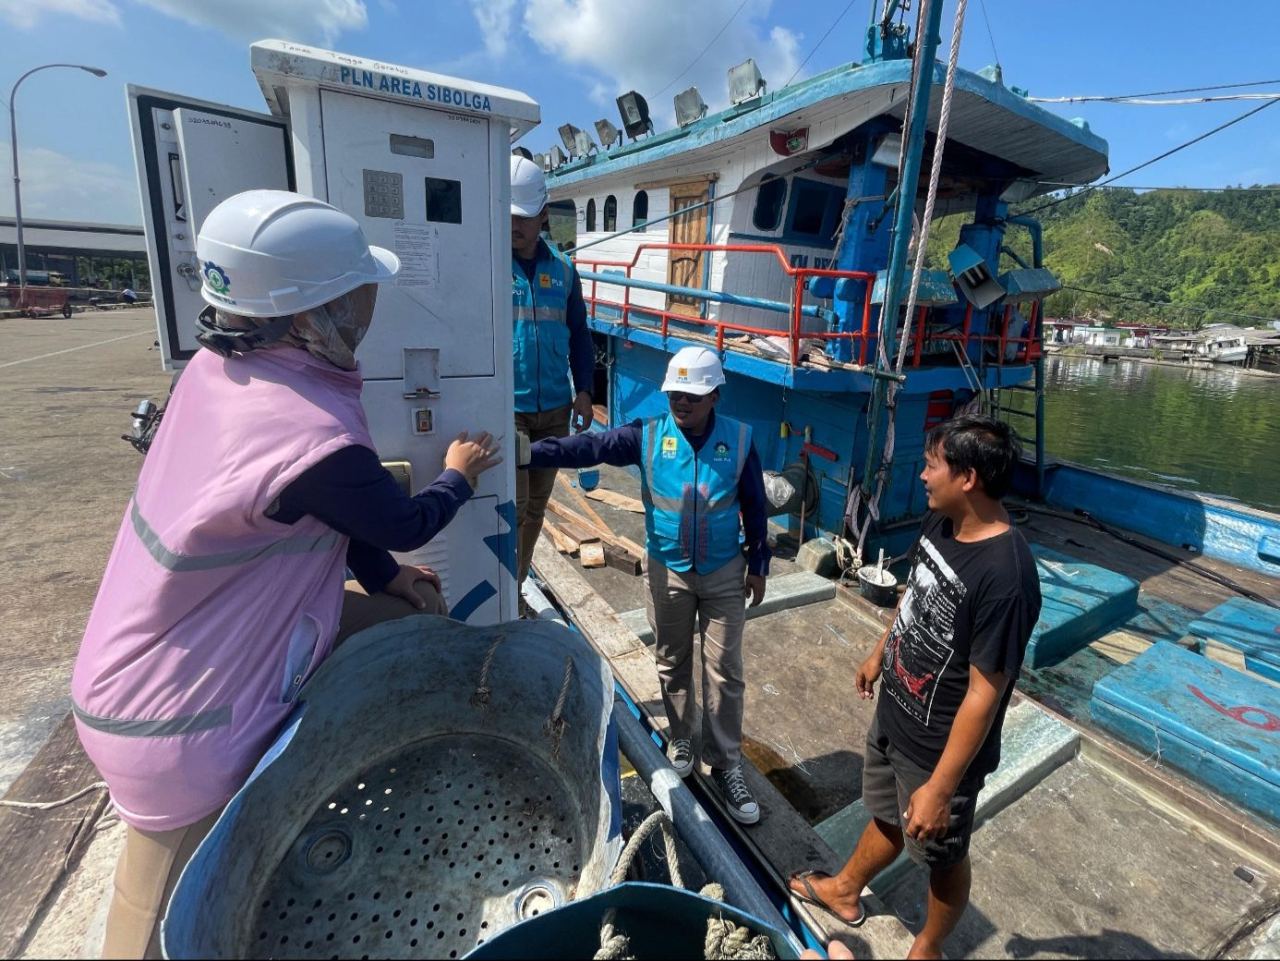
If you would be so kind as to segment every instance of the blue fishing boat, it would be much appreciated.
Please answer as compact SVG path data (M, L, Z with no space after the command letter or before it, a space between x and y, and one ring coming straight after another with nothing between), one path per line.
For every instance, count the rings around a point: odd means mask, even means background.
M605 120L596 124L603 146L570 124L559 129L563 144L540 154L553 200L551 234L578 264L601 364L602 425L616 426L666 410L660 386L669 355L691 344L718 350L727 373L720 409L750 425L767 473L784 493L775 501L777 533L801 567L837 576L837 602L818 594L749 648L755 701L748 694L748 753L761 773L752 782L783 827L738 830L741 842L782 899L790 870L841 865L867 818L854 789L827 765L856 749L867 721L816 723L805 705L847 705L856 657L829 642L865 649L873 630L851 645L829 603L847 602L874 625L885 620L846 581L870 593L893 584L876 558L901 565L926 507L918 478L928 428L966 410L983 410L1012 423L1025 447L1013 509L1037 556L1045 605L1028 657L991 803L979 816L997 838L1036 816L1051 824L1040 856L1000 844L991 855L1000 878L974 895L982 923L961 929L959 950L994 957L1049 950L1079 957L1238 946L1274 915L1261 891L1276 875L1280 800L1280 517L1235 502L1134 481L1050 458L1045 443L1042 303L1060 286L1026 202L1073 184L1082 188L1108 172L1107 143L1082 120L1068 120L1036 104L992 67L969 72L938 52L938 8L914 32L894 18L892 2L868 30L864 58L772 92L751 60L729 72L729 108L711 115L694 87L675 97L676 127L655 133L641 91L618 98L625 136ZM1172 858L1224 883L1203 917L1169 921L1159 905L1176 903L1177 884L1156 885L1143 902L1118 888L1163 871ZM912 920L926 896L919 881L893 868L871 886L893 916ZM625 664L632 651L612 660L639 716L659 732L665 727L655 687ZM966 217L956 246L940 264L926 259L931 221L954 213ZM590 572L586 577L641 639L635 592ZM538 567L554 596L580 597L579 577L546 550ZM1029 920L1056 897L1076 922ZM1127 818L1150 834L1150 846L1110 831ZM802 689L805 704L789 712L770 698ZM790 903L810 934L823 931L823 920ZM1087 918L1090 938L1050 936ZM867 936L873 950L892 951L892 932ZM635 482L615 472L603 483L634 494ZM1088 812L1060 823L1076 796ZM1101 863L1108 881L1082 895Z

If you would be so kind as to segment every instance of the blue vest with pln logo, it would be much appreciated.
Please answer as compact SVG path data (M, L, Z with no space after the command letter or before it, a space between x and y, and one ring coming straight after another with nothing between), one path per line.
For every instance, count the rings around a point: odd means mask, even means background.
M512 263L514 332L513 336L515 411L525 413L549 410L570 404L573 399L569 378L569 356L570 340L567 322L567 308L572 285L574 268L565 256L544 241L540 241L532 284L514 255Z
M677 572L712 573L740 555L740 512L737 486L751 446L751 428L746 424L716 414L710 435L696 453L670 414L644 422L642 433L641 492L646 509L646 548L650 557Z

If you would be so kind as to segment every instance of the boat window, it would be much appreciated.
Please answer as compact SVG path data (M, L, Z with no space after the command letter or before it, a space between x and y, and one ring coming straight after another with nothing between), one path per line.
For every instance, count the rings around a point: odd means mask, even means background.
M648 218L648 209L649 205L647 191L641 190L636 193L633 204L633 209L632 226L639 232L644 232L646 229L645 225Z
M796 177L793 188L788 232L799 236L820 238L825 241L831 239L838 225L841 212L843 208L844 190L839 186L803 179Z
M586 213L586 224L585 228L586 232L594 232L596 229L596 204L594 199L589 199L587 204Z
M617 201L615 195L610 195L605 199L603 214L603 230L606 232L613 232L617 230Z
M787 180L767 174L756 194L756 201L753 213L753 225L757 230L770 231L777 229L781 221L787 190Z

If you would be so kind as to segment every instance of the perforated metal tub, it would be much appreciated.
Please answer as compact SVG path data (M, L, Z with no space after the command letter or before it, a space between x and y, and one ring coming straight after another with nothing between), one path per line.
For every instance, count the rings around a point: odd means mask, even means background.
M577 636L553 624L526 621L481 630L440 618L417 617L366 631L343 646L306 687L303 706L183 873L162 928L168 957L459 957L510 925L604 888L621 848L620 796L616 736L611 724L612 677L603 661Z

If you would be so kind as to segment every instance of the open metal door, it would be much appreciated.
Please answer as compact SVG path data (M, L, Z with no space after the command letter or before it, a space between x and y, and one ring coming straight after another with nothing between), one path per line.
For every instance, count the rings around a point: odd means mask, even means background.
M183 365L195 352L194 321L204 304L200 297L200 267L195 254L195 240L205 217L221 200L248 189L295 189L287 124L279 118L129 85L127 93L159 335L165 370Z

